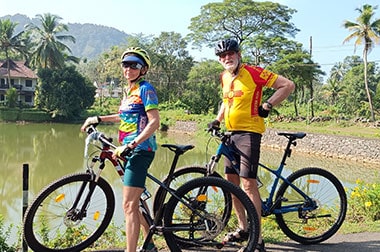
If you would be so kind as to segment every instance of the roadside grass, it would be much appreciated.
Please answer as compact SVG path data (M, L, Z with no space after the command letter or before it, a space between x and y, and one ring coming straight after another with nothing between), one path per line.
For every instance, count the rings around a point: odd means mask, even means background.
M380 139L380 128L375 126L375 123L363 122L357 122L353 120L343 120L339 121L335 120L321 121L317 121L308 123L307 120L303 120L299 121L295 120L286 120L271 116L265 120L267 127L296 132L301 131L309 133L314 133L335 135L357 137L377 139ZM198 123L198 131L202 131L207 128L207 124L215 119L215 115L212 114L200 115L187 114L181 110L164 110L160 112L161 120L161 124L170 128L174 126L177 121L192 121Z
M275 128L297 132L298 131L304 131L310 133L314 133L332 135L346 136L355 137L365 138L380 139L380 128L373 127L373 124L367 123L351 123L353 122L338 123L331 121L327 122L317 122L309 124L306 124L306 122L272 122L268 123L268 127Z

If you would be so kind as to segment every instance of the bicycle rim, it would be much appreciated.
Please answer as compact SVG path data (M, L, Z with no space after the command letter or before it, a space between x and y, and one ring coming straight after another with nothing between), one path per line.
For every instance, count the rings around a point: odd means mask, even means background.
M180 251L180 244L184 241L195 246L206 246L215 250L219 250L223 247L230 247L234 250L245 251L253 251L257 243L259 234L259 223L257 214L253 204L245 193L240 188L221 178L208 177L194 179L188 182L178 189L176 194L194 209L189 208L175 197L171 197L166 207L164 215L164 235L167 243L171 251ZM228 223L223 221L224 206L230 204L222 194L227 192L238 199L245 210L248 221L249 236L247 240L239 242L224 242L227 233L233 232L239 228L238 220L234 214L228 219ZM228 197L228 201L233 200Z
M313 244L321 242L329 238L336 233L342 224L345 218L347 207L347 201L346 194L342 185L336 177L328 171L318 168L305 168L295 172L288 177L289 182L296 186L312 199L312 203L307 201L291 187L285 183L281 185L276 198L282 198L281 207L284 208L294 205L299 206L298 210L292 212L280 214L276 214L276 219L279 226L288 237L302 244ZM315 204L314 209L310 209L313 204Z
M177 189L185 183L192 179L200 177L204 177L207 176L207 171L205 167L201 166L185 166L187 167L183 167L176 170L171 177L172 180L170 184L170 188L175 189ZM159 187L156 192L155 195L153 206L153 212L155 215L157 211L162 207L161 202L158 202L162 194L166 192L164 188L163 187ZM161 181L165 183L170 179L168 175L166 178ZM215 173L210 176L222 177L217 173ZM167 194L167 200L170 196L170 194Z
M115 198L111 187L104 179L99 178L84 216L81 217L76 215L89 191L89 182L91 179L91 175L86 173L69 175L52 183L40 192L40 193L28 209L25 215L24 222L24 237L29 247L35 251L79 251L91 245L104 232L112 218L115 206ZM76 208L71 209L82 183L86 183L85 189Z
M177 189L185 183L193 179L207 176L207 171L205 167L199 166L190 166L177 169L172 176L173 179L170 184L170 188ZM226 223L231 216L232 206L231 195L227 192L223 192L224 201L229 203L224 206L223 213L220 218ZM159 187L155 195L154 202L153 206L154 214L156 214L161 205L159 201L162 194L166 192L163 187ZM178 239L177 242L181 248L188 248L193 247L198 245L190 240L186 239ZM216 177L222 177L216 172L209 176ZM167 193L166 197L169 198L171 194ZM164 181L166 181L170 178L166 177Z

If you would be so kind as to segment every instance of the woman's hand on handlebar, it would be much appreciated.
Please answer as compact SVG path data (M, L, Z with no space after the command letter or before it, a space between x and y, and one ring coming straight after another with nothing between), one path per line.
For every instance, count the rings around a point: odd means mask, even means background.
M116 147L113 153L112 157L115 159L117 159L119 157L123 157L130 156L132 154L133 150L132 148L131 148L127 145L124 145Z
M94 125L96 127L101 121L100 117L98 116L91 116L93 117L88 117L81 127L81 131L84 132L86 131L89 126Z

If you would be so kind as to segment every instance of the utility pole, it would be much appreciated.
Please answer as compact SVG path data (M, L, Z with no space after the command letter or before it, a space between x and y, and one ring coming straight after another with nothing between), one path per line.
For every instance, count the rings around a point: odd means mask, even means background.
M310 79L310 100L309 100L311 103L310 102L311 114L312 119L314 116L314 111L313 102L314 96L313 83L313 79ZM310 60L312 56L312 37L311 35L309 41L310 47L309 51L310 55Z

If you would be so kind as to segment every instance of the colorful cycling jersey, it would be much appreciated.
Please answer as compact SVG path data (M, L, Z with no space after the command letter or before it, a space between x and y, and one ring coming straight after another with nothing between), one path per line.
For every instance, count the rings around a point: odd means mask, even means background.
M146 111L153 109L158 109L158 100L156 92L153 86L147 81L141 80L129 89L124 89L124 93L119 110L119 114L121 121L119 128L119 143L126 144L132 141L141 133L148 123L148 119ZM150 151L155 151L157 148L155 133L146 140L138 145L135 149L140 149Z
M263 87L272 87L273 84L278 77L278 75L269 71L259 67L242 64L242 65L237 76L233 77L228 71L224 71L221 76L223 95L223 102L225 107L224 116L226 127L229 131L245 131L259 133L264 133L265 129L264 119L258 115L258 109L261 103Z

